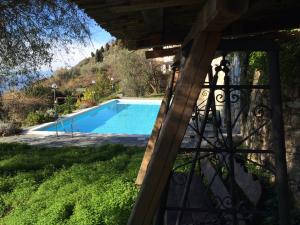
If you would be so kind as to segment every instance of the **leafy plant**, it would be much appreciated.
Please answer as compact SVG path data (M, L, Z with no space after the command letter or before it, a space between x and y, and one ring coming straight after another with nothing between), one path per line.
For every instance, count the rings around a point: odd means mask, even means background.
M249 70L251 75L255 75L254 74L256 70L260 72L261 74L259 78L259 83L262 84L267 84L268 82L268 69L267 56L266 52L252 52L249 57Z
M55 106L57 107L57 112L60 114L67 114L71 113L76 109L75 100L72 96L67 96L64 104L59 105Z
M142 148L132 147L126 147L119 145L107 145L95 148L91 147L78 148L74 147L57 148L33 147L21 144L0 144L0 224L12 225L17 224L82 224L125 225L138 191L133 183L139 167L143 152Z
M29 126L31 126L47 122L50 122L55 120L55 116L52 113L40 111L33 111L35 112L30 112L27 116L27 117L24 122L24 125Z

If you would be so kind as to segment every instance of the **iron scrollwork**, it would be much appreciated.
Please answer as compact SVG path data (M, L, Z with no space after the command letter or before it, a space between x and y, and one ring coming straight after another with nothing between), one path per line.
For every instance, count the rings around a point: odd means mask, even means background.
M171 174L170 181L171 186L168 186L167 199L164 203L166 205L165 210L165 219L171 224L177 225L184 224L200 224L205 225L214 224L243 225L250 224L255 220L256 206L257 203L253 203L249 197L252 193L243 190L241 179L247 177L252 184L256 184L256 179L247 169L247 165L258 166L251 163L254 159L248 157L252 155L251 151L256 151L256 154L264 154L263 150L253 150L247 145L247 141L251 140L255 136L259 136L261 131L270 124L270 109L266 96L268 96L268 88L264 86L253 88L253 85L232 85L230 82L230 64L224 55L219 65L215 67L215 73L210 73L209 81L209 85L206 85L200 94L198 103L194 109L189 127L193 131L197 141L196 148L191 152L184 154L184 160L182 160L183 154L179 155L177 161L182 163L176 166ZM241 96L249 92L258 100L248 108L246 115L245 113L245 107L241 102ZM195 205L190 196L196 193L193 186L197 179L202 198L198 204ZM177 198L176 206L170 204L170 199L174 198L174 191L180 198L180 202ZM248 132L242 132L241 123L248 123L249 127ZM224 84L219 85L218 80L221 73L224 73ZM241 170L244 177L237 177L237 170ZM173 218L172 223L170 219L171 214ZM265 151L270 155L270 151ZM192 221L185 218L189 217Z

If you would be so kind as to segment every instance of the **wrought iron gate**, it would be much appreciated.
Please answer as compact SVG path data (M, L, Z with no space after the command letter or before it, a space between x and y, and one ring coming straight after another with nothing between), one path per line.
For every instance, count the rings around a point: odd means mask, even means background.
M288 203L286 196L288 192L282 112L281 107L280 82L278 68L278 48L274 43L261 40L244 40L239 42L235 41L223 41L220 47L223 52L222 60L208 75L208 81L203 87L200 100L195 107L189 126L195 133L196 148L181 148L177 160L161 201L161 207L157 213L154 223L172 225L191 224L196 225L205 224L236 225L253 224L270 214L275 214L274 219L280 220L280 224L288 225ZM224 49L227 53L232 50L267 51L269 59L269 78L267 84L232 84L230 77L230 66ZM276 179L277 203L273 209L265 208L261 200L264 187L255 173L257 171L268 174ZM271 149L258 149L248 144L260 136L266 130L272 130L271 134L272 145ZM275 159L275 167L270 166L260 163L260 158L267 159ZM241 132L239 125L249 123L248 129ZM251 106L242 99L253 97ZM219 79L223 79L223 84L218 84Z

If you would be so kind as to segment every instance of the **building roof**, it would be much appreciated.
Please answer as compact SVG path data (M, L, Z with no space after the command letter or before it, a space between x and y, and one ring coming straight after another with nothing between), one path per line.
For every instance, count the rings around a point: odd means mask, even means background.
M183 40L190 30L201 8L208 0L74 0L82 9L102 27L116 37L125 40L128 47L134 49L154 47L178 44L181 44ZM299 27L300 21L300 0L249 0L249 5L248 10L240 19L229 26L224 32L224 36L232 36L253 34L262 32L294 28Z

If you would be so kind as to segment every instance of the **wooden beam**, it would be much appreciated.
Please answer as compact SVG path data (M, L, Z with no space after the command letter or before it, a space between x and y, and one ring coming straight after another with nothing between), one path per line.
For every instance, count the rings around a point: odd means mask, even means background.
M153 150L151 148L151 151L149 150L148 149L149 146L147 146L146 152L148 152L147 156L147 160L145 157L142 163L143 166L141 168L142 170L146 170L149 162L150 161ZM157 48L152 51L150 51L146 52L146 58L148 53L148 57L154 56L155 52L158 52L159 55L163 55L160 53L163 51L169 50L167 49ZM142 183L143 177L145 173L145 171L143 171L143 175L142 177L139 173L137 181L137 183L140 184ZM181 56L181 51L177 51L176 57L175 61L179 61ZM156 139L154 142L152 138L150 138L150 142L153 143L157 142L156 141ZM244 4L241 11L243 12L245 11L244 6L245 8ZM188 36L187 39L189 41L191 36ZM196 29L192 29L191 33L195 31ZM205 10L210 7L204 7ZM200 25L203 25L201 22ZM193 33L194 35L197 33ZM160 122L159 127L161 124ZM164 103L163 104L164 106ZM154 128L155 130L155 127ZM157 139L157 136L156 137Z
M211 0L206 3L212 7L204 7L205 11L201 11L200 14L207 15L202 17L204 21L197 21L195 29L194 35L189 37L193 41L191 49L181 73L181 77L177 84L177 87L173 98L172 105L162 126L161 130L148 166L145 178L135 205L128 222L128 225L150 225L156 210L158 207L161 196L166 185L172 168L187 127L194 107L196 103L216 49L219 43L221 32L225 27L240 16L245 9L245 5L239 10L234 7L229 11L229 5L236 3L239 6L241 1L246 5L247 0L242 1L234 0ZM206 32L209 30L214 30L214 32Z
M159 203L159 200L166 184L177 154L177 151L181 143L195 103L199 95L201 88L201 84L204 80L214 53L219 41L220 33L207 33L203 32L202 35L195 39L191 55L187 60L186 65L183 70L183 74L178 82L172 105L163 125L158 139L155 146L146 174L144 181L135 206L129 220L128 225L150 225L156 209Z
M162 57L176 55L180 49L180 47L175 47L171 48L167 48L165 49L159 48L161 49L155 49L151 51L145 51L145 55L147 59Z
M147 48L160 47L168 45L177 45L181 44L184 39L184 35L183 37L181 33L177 34L179 35L170 34L154 33L155 34L150 34L146 36L148 37L141 38L138 40L128 40L127 39L126 44L130 50L134 49Z
M202 13L199 13L194 24L198 24L193 26L183 42L183 48L187 44L196 36L203 30L203 27L207 27L207 31L219 31L225 28L234 21L239 18L242 14L246 12L248 8L248 0L232 0L228 1L222 0L214 0L208 1L203 6L201 10Z
M119 13L124 13L140 11L152 9L166 8L171 7L181 6L192 5L201 5L203 2L203 0L183 0L185 1L179 0L162 0L158 1L148 0L146 1L140 1L133 4L127 5L113 6L110 8L112 12Z

